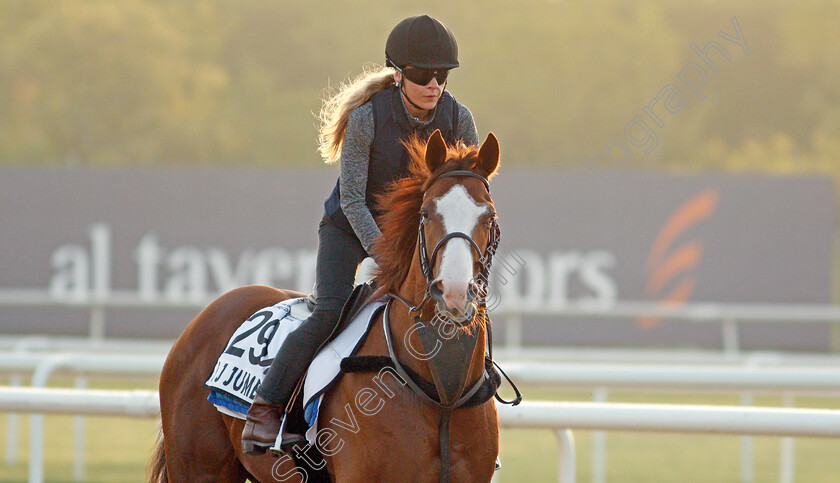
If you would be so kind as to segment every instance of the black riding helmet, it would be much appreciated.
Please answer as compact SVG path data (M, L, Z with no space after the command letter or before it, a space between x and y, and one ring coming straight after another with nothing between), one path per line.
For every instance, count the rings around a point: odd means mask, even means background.
M385 52L386 56L386 65L396 67L401 69L408 65L428 69L451 69L459 66L457 41L451 31L441 21L425 15L406 18L394 27L387 40Z

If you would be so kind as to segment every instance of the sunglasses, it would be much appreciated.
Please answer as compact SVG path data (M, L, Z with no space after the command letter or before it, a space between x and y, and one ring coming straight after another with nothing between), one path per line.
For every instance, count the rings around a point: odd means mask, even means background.
M425 86L430 83L433 78L436 79L439 85L443 85L447 80L449 69L443 69L439 70L435 69L431 69L419 68L411 66L406 66L401 71L404 77L413 83L421 86Z

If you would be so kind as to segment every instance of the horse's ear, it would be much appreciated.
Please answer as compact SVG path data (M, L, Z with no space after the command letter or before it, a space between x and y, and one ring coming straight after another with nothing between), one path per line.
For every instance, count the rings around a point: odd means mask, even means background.
M426 146L425 159L427 166L432 173L443 164L446 159L446 145L440 130L438 128L431 136Z
M498 167L500 156L500 150L498 141L494 134L491 131L479 149L478 158L476 165L477 172L489 179L494 174Z

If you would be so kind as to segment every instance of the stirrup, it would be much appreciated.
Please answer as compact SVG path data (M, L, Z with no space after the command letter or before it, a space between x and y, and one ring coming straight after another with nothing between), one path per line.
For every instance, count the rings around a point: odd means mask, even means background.
M309 444L307 439L303 436L299 435L295 435L291 438L280 441L282 438L282 433L275 442L275 445L268 449L272 455L276 457L281 457L287 454L293 454L294 449L296 448L300 451L304 451Z
M286 418L284 418L279 432L275 441L274 445L269 448L269 452L276 457L280 457L293 451L295 447L300 447L302 449L309 445L305 436L292 433L287 433L288 438L284 438Z
M256 456L264 454L269 447L268 445L263 445L254 441L246 440L242 440L241 443L242 452L247 455L252 455Z

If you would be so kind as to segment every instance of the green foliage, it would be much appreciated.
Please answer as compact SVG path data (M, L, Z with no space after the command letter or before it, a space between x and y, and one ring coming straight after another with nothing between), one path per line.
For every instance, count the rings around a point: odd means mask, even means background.
M652 126L659 143L649 154L636 147L623 167L781 171L820 171L840 178L837 132L840 128L840 64L836 60L840 7L834 0L714 2L599 0L592 2L562 2L545 0L472 2L433 0L423 5L427 12L444 20L459 37L462 67L452 73L449 89L472 110L482 136L492 129L502 141L506 164L582 167L584 157L602 156L607 142L625 137L625 128L689 62L699 62L689 47L717 40L729 48L730 60L719 58L719 72L709 71L702 102L691 95L680 111L663 116L663 126ZM326 1L299 2L208 0L167 2L160 0L10 0L0 3L0 163L164 164L169 163L319 164L315 146L319 101L329 86L360 72L366 62L382 63L386 34L400 18L418 13L414 2ZM733 33L732 18L737 17L751 55L717 36L718 32Z

